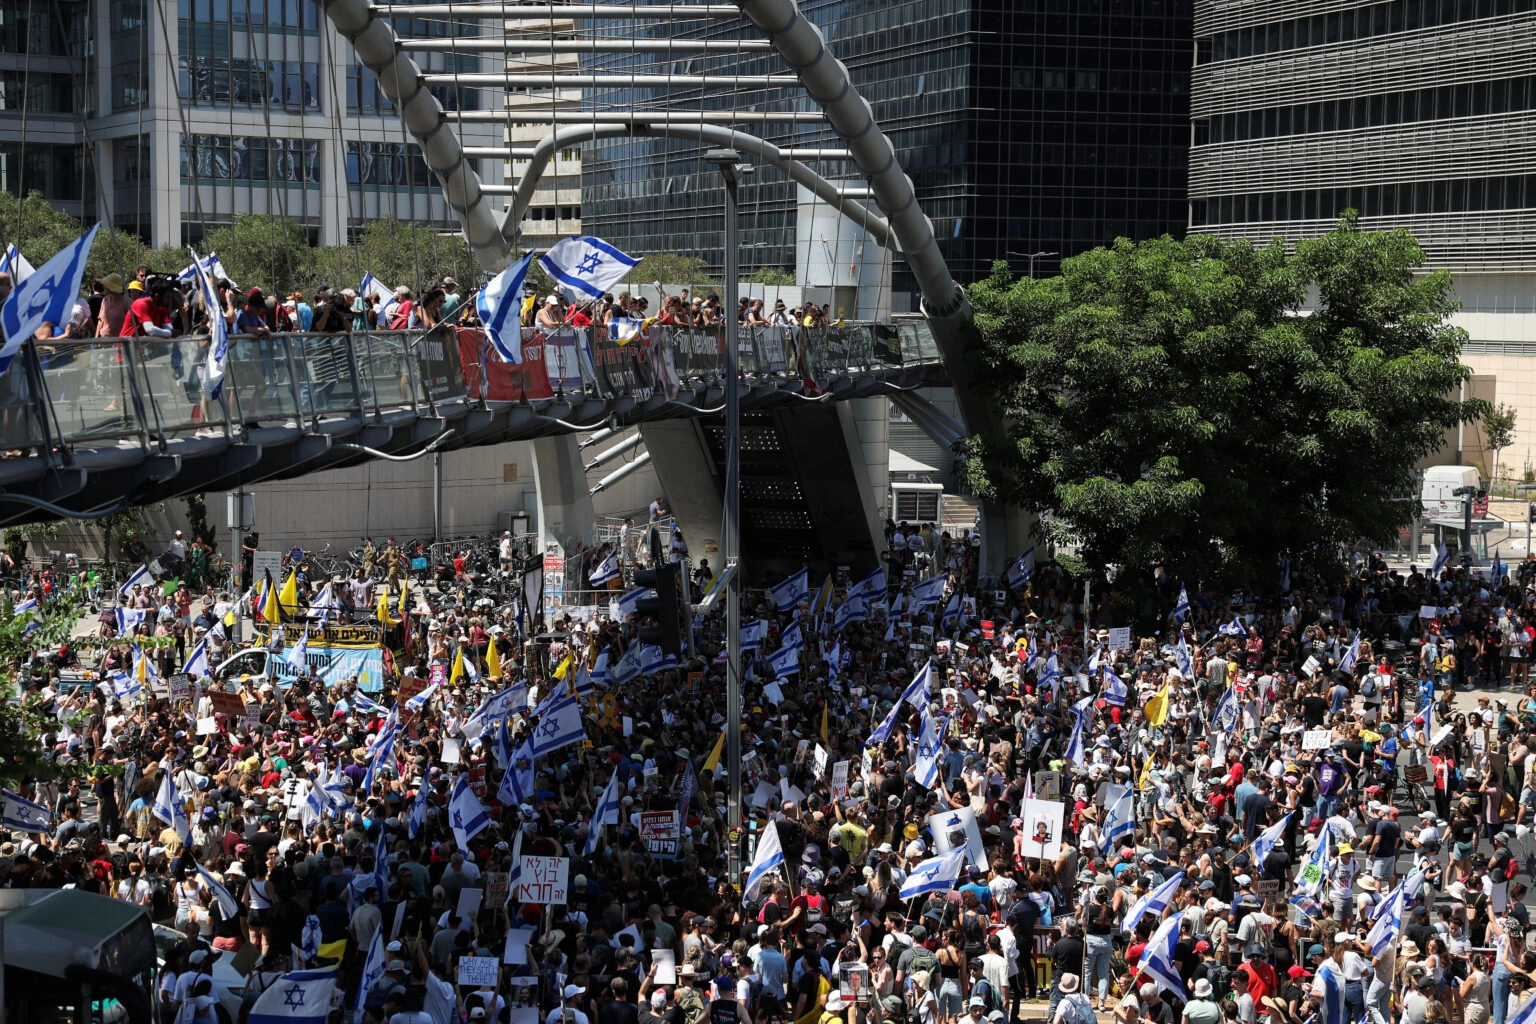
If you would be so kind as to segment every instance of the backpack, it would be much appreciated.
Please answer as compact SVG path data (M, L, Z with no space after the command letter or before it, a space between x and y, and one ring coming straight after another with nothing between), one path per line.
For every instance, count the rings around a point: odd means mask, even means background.
M1076 1024L1097 1024L1097 1020L1088 997L1084 994L1078 992L1073 1000L1076 1020Z
M913 944L908 975L914 974L918 972L931 972L937 969L939 963L934 953L921 944Z
M806 905L805 924L807 928L824 923L826 916L825 912L826 898L819 895L806 895Z
M985 954L986 950L986 930L982 923L982 919L980 915L972 911L967 911L962 916L961 927L963 938L962 950L967 957L974 960Z
M410 300L405 300L398 303L391 315L389 323L389 330L408 330L412 313L414 309L414 303Z
M1213 991L1213 998L1220 1000L1230 990L1231 978L1231 970L1225 965L1218 962L1208 965L1206 977L1211 984Z
M1373 675L1367 675L1361 687L1361 694L1366 697L1372 697L1377 695L1377 687Z
M978 980L972 988L971 996L982 998L986 1003L987 1012L1004 1009L999 996L988 982L984 978Z
M176 911L176 899L173 885L167 876L157 876L151 883L151 898L150 907L152 920L157 922L174 918Z
M851 893L838 893L831 898L832 910L832 915L834 919L844 924L852 924L856 901Z

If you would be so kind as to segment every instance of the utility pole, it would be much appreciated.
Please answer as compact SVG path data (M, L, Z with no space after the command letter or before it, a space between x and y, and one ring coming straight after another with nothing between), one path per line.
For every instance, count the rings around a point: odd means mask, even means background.
M703 158L718 168L724 183L725 199L724 242L725 372L725 473L722 542L722 570L738 569L726 578L727 633L727 667L726 752L728 776L728 861L730 882L740 883L743 833L741 724L742 710L740 533L739 478L740 469L739 432L739 330L735 319L738 302L739 253L738 188L740 176L752 170L740 163L740 154L732 149L710 149Z

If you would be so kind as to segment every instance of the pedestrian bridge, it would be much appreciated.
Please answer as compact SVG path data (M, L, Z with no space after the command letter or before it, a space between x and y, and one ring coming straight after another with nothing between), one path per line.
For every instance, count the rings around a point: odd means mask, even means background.
M445 327L429 332L372 332L231 337L225 384L218 401L203 401L197 381L206 356L207 337L100 339L26 347L0 383L0 525L103 513L117 508L306 474L372 459L557 436L608 427L688 419L718 420L723 408L726 332L721 328L652 328L623 345L599 329L523 330L523 363L503 363L478 329ZM749 416L943 385L950 379L926 320L914 319L819 328L739 328L737 335L742 411Z

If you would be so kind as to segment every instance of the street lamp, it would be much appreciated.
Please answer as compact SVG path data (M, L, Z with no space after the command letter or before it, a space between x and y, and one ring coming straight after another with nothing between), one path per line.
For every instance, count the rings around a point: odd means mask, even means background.
M1029 259L1028 270L1030 279L1035 279L1035 259L1043 257L1050 257L1061 256L1060 252L1054 252L1040 251L1033 253L1026 253L1014 251L1005 251L1005 255L1010 256L1014 256Z
M721 560L725 576L727 618L726 753L728 772L727 843L729 876L733 884L740 882L742 827L741 727L742 707L741 684L741 639L740 572L735 570L740 560L739 453L739 337L733 337L739 290L739 235L738 188L740 179L754 170L741 162L741 156L735 149L717 148L706 151L703 159L719 169L725 188L724 252L725 365L725 471Z

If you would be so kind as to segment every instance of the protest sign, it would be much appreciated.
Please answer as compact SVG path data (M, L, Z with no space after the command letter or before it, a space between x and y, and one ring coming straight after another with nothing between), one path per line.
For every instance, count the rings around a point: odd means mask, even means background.
M539 904L565 904L568 898L569 886L569 858L547 856L525 855L521 857L518 900L522 903Z

